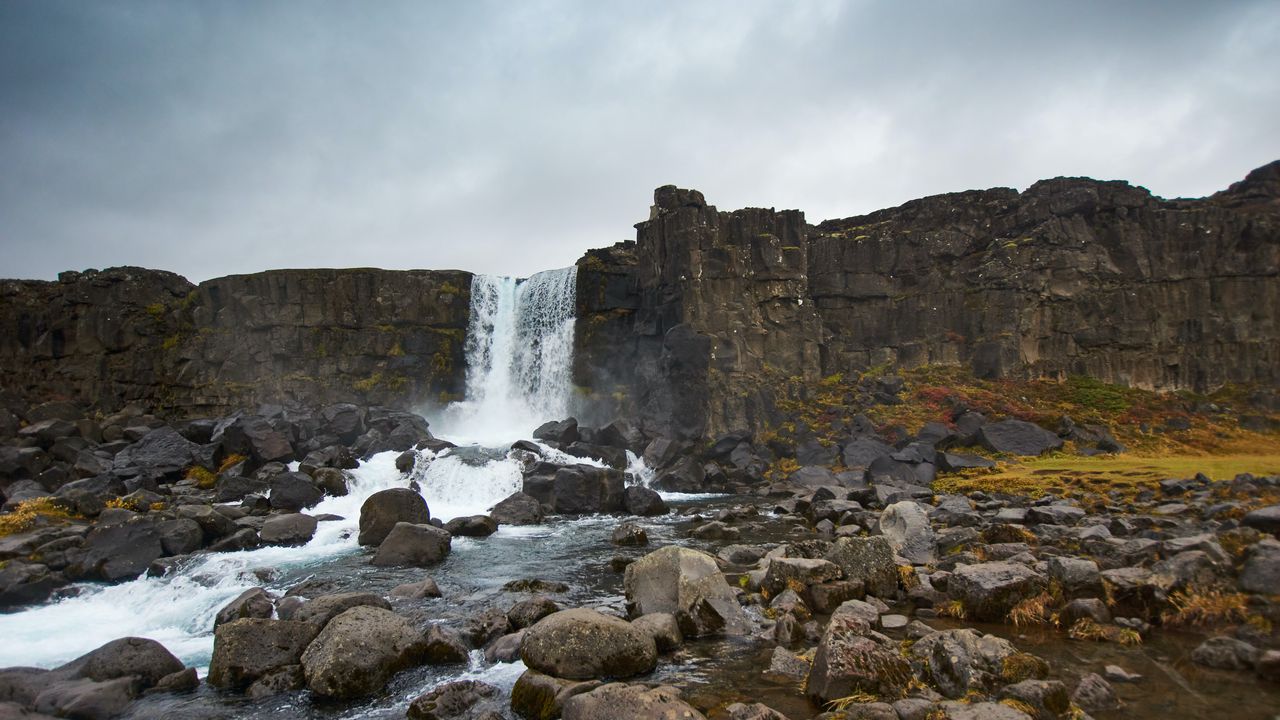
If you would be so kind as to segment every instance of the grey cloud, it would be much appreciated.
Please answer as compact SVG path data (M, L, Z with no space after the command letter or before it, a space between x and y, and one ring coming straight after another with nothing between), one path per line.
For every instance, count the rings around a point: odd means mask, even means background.
M670 182L699 188L721 208L761 205L802 208L812 221L861 213L934 193L1000 185L1023 187L1042 177L1064 174L1127 179L1168 197L1210 194L1280 154L1273 118L1280 116L1279 6L1266 2L1055 3L721 2L584 3L94 2L15 0L0 5L0 246L4 276L51 277L61 269L133 263L174 270L194 279L282 266L450 267L518 275L572 263L585 249L630 237L631 224L645 217L652 187Z

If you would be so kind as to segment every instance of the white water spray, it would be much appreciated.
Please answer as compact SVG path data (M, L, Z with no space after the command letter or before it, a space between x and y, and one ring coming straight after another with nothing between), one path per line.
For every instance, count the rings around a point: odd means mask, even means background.
M535 427L546 420L565 418L570 410L576 291L576 267L538 273L526 280L480 275L473 277L471 295L471 318L466 345L467 370L466 400L449 407L435 425L438 435L457 443L497 447L528 436Z

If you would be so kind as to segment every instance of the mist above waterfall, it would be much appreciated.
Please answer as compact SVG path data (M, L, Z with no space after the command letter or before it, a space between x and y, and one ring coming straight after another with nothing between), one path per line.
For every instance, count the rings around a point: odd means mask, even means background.
M471 283L471 315L466 344L466 400L451 405L433 420L433 432L456 443L500 446L528 436L540 423L569 415L572 395L571 373L573 353L576 292L576 267L540 272L523 281L508 277L476 275Z

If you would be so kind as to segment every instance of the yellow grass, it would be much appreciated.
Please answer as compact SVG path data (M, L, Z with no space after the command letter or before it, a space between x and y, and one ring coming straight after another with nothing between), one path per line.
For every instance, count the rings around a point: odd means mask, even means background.
M66 519L72 516L65 508L55 504L53 497L41 497L21 502L12 512L0 516L0 536L14 534L31 529L41 517L59 519Z
M1116 489L1128 494L1158 487L1159 481L1172 478L1190 478L1201 472L1215 480L1228 480L1241 473L1260 475L1280 474L1280 448L1267 448L1271 452L1224 455L1194 454L1147 456L1125 454L1088 457L1064 453L1000 462L997 467L986 471L976 470L940 477L934 483L935 490L942 493L961 493L979 490L990 492L1010 492L1035 495L1046 493L1063 494L1073 491L1105 493Z

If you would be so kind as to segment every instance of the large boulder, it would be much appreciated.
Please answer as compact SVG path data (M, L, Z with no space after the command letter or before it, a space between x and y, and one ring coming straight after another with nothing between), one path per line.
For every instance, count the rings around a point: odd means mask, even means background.
M895 590L899 582L897 568L894 558L894 550L888 539L882 536L873 537L844 537L836 540L824 557L840 567L847 581L861 584L865 592L880 596L887 596Z
M1240 520L1245 527L1251 527L1260 531L1280 535L1280 505L1273 505L1250 511Z
M159 643L150 639L134 637L125 637L110 642L54 670L56 674L65 677L87 678L99 682L122 678L133 678L136 682L136 689L143 690L156 686L166 676L184 669L183 663Z
M729 634L745 634L749 629L749 623L712 555L695 550L676 546L667 546L651 553L627 566L624 577L624 591L633 616L665 612L676 616L685 635L693 637L722 632Z
M676 689L666 686L651 688L647 686L610 683L590 691L572 696L564 701L562 712L562 720L651 720L657 718L667 718L683 720L706 720L704 715L681 699L680 694Z
M912 501L901 501L889 505L882 513L879 520L880 533L888 539L895 551L904 558L915 564L928 564L936 561L936 536L930 524L928 513L920 504Z
M962 603L967 617L974 620L1002 622L1015 605L1042 592L1045 586L1043 577L1024 565L1010 562L991 562L972 565L961 564L956 567L947 585L949 595Z
M300 472L284 472L270 481L270 507L291 512L296 512L315 505L324 498L324 493L314 482L310 476Z
M911 667L892 646L880 642L868 636L870 628L866 618L855 609L847 610L843 604L833 615L815 652L806 684L807 695L820 705L861 692L881 696L896 697L902 695L912 678Z
M1064 443L1058 435L1030 422L1013 419L1008 419L1000 422L983 425L977 432L977 439L986 449L1011 455L1028 456L1040 455L1051 450L1060 449Z
M619 470L582 465L576 465L557 469L553 481L553 504L556 511L565 514L582 514L620 512L625 509L624 500L625 486L623 474Z
M259 586L246 590L222 608L215 617L215 629L220 626L240 619L251 618L270 619L275 610L273 597Z
M379 546L391 532L397 523L425 524L430 521L430 513L426 501L419 493L407 488L393 488L374 493L362 504L360 512L358 544L365 546Z
M496 504L490 511L490 517L501 525L533 525L541 523L544 517L544 513L541 503L534 497L523 492L516 492Z
M657 647L651 635L624 620L589 609L581 608L556 612L541 619L526 630L521 652L522 660L529 668L555 677L571 679L623 678L652 671L657 662Z
M396 671L419 663L427 650L424 636L406 620L393 612L378 607L360 606L346 611L331 620L300 657L308 688L314 693L323 697L348 698L364 696L381 690Z
M186 439L174 429L168 426L162 426L147 433L141 440L125 448L115 455L113 466L116 470L137 470L142 473L156 477L176 475L195 462L199 456L200 447Z
M275 515L265 520L259 532L259 538L263 544L292 546L305 544L311 540L318 526L318 522L315 517L300 513L288 513L281 515Z
M986 635L971 629L956 629L934 632L917 641L911 648L911 656L926 668L936 687L946 696L952 698L963 697L971 691L988 692L1004 681L1025 679L1029 676L1041 676L1048 666L1033 656L1018 653L1008 641L993 635Z
M670 509L655 490L638 485L627 487L624 493L624 501L627 512L632 515L643 516L653 516L666 514Z
M223 450L227 455L236 454L251 457L256 467L269 462L288 462L294 458L294 450L288 436L277 430L263 417L254 415L242 415L229 418L219 423L211 437L212 441L221 444Z
M516 715L527 720L553 720L561 716L564 703L571 697L592 690L601 685L601 681L593 680L582 681L558 678L527 669L517 680L511 692L511 707Z
M388 566L408 566L425 567L442 561L450 552L452 537L448 531L428 524L413 524L406 522L398 522L379 546L372 560L373 565Z
M1246 591L1269 595L1280 595L1280 541L1268 538L1249 547L1239 577L1240 587Z
M83 544L83 554L77 564L78 575L88 578L114 582L133 579L145 573L153 561L165 555L160 532L155 523L148 518L143 517L112 525L99 525L89 532Z
M18 714L15 717L39 720L52 716L91 720L104 720L122 715L135 695L135 684L132 678L120 678L101 682L88 679L55 679L42 687L31 705L38 715Z
M389 602L380 596L372 593L362 592L348 592L320 596L303 604L290 616L290 620L309 623L315 626L317 632L322 629L335 617L355 607L368 606L388 610L392 609Z
M217 627L214 634L214 647L208 675L208 682L217 687L241 691L269 673L289 665L296 665L318 631L316 626L304 622L250 618L245 618L226 623Z

